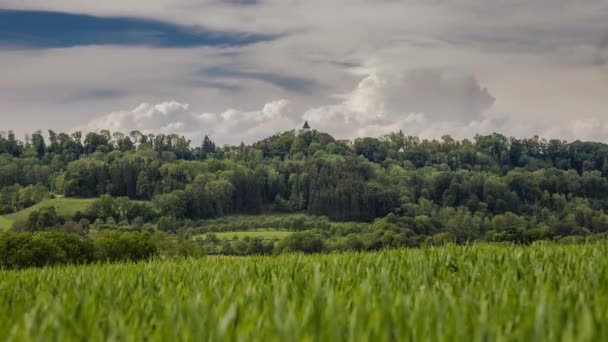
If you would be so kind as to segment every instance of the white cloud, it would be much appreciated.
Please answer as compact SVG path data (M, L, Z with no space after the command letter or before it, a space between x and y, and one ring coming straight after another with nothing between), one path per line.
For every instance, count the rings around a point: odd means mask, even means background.
M312 107L304 111L298 111L293 102L284 99L267 102L261 109L248 111L230 109L214 112L205 112L186 104L175 101L169 101L156 104L143 103L134 109L113 112L92 121L86 128L90 130L109 129L115 131L139 130L145 132L181 133L195 140L206 133L220 143L237 144L241 141L250 143L278 132L296 128L306 119L314 129L330 133L338 138L353 138L365 136L379 136L401 130L406 134L427 138L438 138L446 134L459 138L470 138L477 134L487 134L495 132L522 137L536 135L548 138L592 140L605 141L608 136L608 123L593 116L548 124L543 117L532 117L525 120L515 120L509 116L496 114L493 95L481 85L473 74L460 69L443 67L415 69L399 74L393 74L371 71L349 92L333 96L339 99L338 103Z
M608 121L605 119L599 119L596 117L591 117L589 118L572 120L564 125L557 125L546 128L546 129L541 135L548 138L571 141L575 140L590 141L597 141L608 142Z
M198 113L192 110L188 104L173 101L169 101L156 104L143 103L133 109L113 112L92 121L83 129L96 131L104 129L126 132L137 130L146 133L177 133L185 135L193 139L200 139L203 134L210 135L220 143L236 144L241 141L252 142L273 133L286 130L294 129L299 121L294 116L294 112L290 102L286 100L279 100L266 103L261 110L245 111L229 109L219 113Z
M444 134L452 134L456 136L468 136L473 129L483 131L500 128L492 125L500 122L487 114L495 100L486 89L480 86L474 75L454 68L426 68L410 70L402 74L380 74L374 71L360 81L353 91L341 96L342 103L309 109L303 117L315 126L340 136L349 137L364 135L380 135L393 131L402 130L408 134L427 136L440 136Z
M263 138L279 131L294 129L303 120L308 120L314 128L331 133L339 137L376 136L400 130L410 134L433 137L448 134L465 137L475 130L482 131L494 128L499 121L490 118L487 113L493 102L493 97L479 85L474 76L469 73L449 68L412 70L402 75L384 75L372 72L358 83L353 91L338 96L342 101L337 104L314 107L299 115L290 101L283 99L266 103L261 110L247 111L230 109L219 112L198 112L187 104L171 101L154 104L144 103L131 110L113 112L91 122L87 128L95 130L106 129L128 131L136 129L145 132L181 133L193 137L203 134L210 134L221 143L237 143L242 140L249 142Z
M37 129L63 130L95 121L98 127L127 129L140 126L149 131L209 132L222 142L248 141L299 125L304 114L316 128L343 137L377 135L400 129L409 134L437 136L447 133L462 137L496 130L507 135L525 136L538 134L561 138L606 139L604 135L608 87L608 41L605 20L608 3L604 0L541 0L529 2L517 0L395 1L343 0L316 0L302 1L264 0L250 6L235 6L226 1L163 0L142 2L49 0L0 0L0 8L23 8L107 15L149 17L184 24L247 32L286 33L280 40L234 49L159 49L98 46L38 51L1 51L0 56L0 115L6 128L17 128L20 134ZM320 84L313 94L288 92L260 79L242 78L218 79L197 74L198 70L218 66L313 80ZM179 104L189 103L188 109L172 108L164 117L158 103L164 99L177 99ZM106 113L147 101L147 108ZM290 109L280 106L275 99L291 99ZM134 119L136 113L152 113L150 118ZM261 108L249 111L227 109ZM492 106L490 96L497 97Z

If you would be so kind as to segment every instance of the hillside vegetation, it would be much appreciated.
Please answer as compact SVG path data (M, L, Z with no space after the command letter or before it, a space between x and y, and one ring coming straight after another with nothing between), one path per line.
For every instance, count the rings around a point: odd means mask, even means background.
M266 230L255 230L251 231L238 231L230 232L212 233L208 233L199 237L204 238L209 234L214 234L218 239L225 240L230 240L237 239L235 240L243 239L247 237L252 238L260 238L264 240L279 240L292 234L292 232L288 231Z
M94 198L55 198L53 199L46 199L32 206L11 214L0 216L0 230L5 229L9 229L15 221L28 219L29 214L42 208L49 207L54 207L58 215L67 217L71 217L78 212L84 212L98 199Z
M604 240L608 233L608 145L591 142L510 138L496 133L460 140L445 136L438 140L423 140L397 132L378 138L363 137L351 142L337 140L327 133L305 129L280 133L250 145L218 146L207 136L199 144L177 135L145 135L135 131L128 135L108 131L66 134L49 131L48 138L38 131L22 142L12 134L0 135L0 214L6 215L0 223L6 227L13 221L12 232L32 235L3 235L4 247L27 251L33 243L46 252L34 257L24 251L24 262L10 265L41 265L61 263L63 247L55 234L51 240L40 232L55 231L66 232L90 240L94 254L106 246L99 241L109 233L144 233L136 237L153 244L149 255L167 256L275 254L286 251L317 252L364 251L482 241L528 244L541 240L563 242ZM243 235L238 241L220 239L209 233L247 232L256 229L272 229L293 232L276 243ZM116 245L114 260L131 259L131 255ZM56 256L45 263L43 255ZM54 196L63 196L67 199L48 200ZM69 198L84 198L96 200L73 200ZM110 241L122 241L115 235Z

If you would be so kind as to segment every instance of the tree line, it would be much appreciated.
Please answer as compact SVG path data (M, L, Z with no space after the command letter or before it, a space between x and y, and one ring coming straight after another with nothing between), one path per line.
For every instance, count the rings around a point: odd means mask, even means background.
M480 240L521 242L605 233L608 229L608 144L593 142L547 140L536 137L520 139L494 134L459 140L446 136L436 140L423 140L397 132L378 138L359 138L352 145L315 130L282 132L250 145L218 146L206 135L197 146L183 136L158 134L96 132L67 134L50 131L45 137L40 131L18 141L12 133L0 135L0 214L15 212L54 196L100 198L91 208L72 217L60 217L46 208L15 224L14 231L34 233L59 228L85 237L89 228L127 232L200 233L204 221L236 214L303 213L339 222L367 222L369 227L388 220L381 230L358 231L352 234L388 234L381 246L403 245L418 246L433 239L460 242ZM361 235L356 237L366 249L374 249L376 239ZM309 227L325 240L331 237L322 227Z

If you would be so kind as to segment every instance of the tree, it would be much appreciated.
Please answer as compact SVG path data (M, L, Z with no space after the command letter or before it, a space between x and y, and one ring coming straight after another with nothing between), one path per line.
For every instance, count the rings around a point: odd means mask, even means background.
M373 162L380 163L386 159L387 155L387 148L386 143L382 142L378 139L374 138L365 138L361 139L355 139L355 150L358 155L361 155Z
M149 234L145 233L121 233L116 231L112 231L104 234L94 241L94 247L97 260L113 262L118 261L137 261L147 259L151 257L157 253L157 249L152 242Z
M46 150L46 146L44 138L41 131L36 131L32 136L31 138L32 146L38 158L40 158L44 155Z
M205 185L205 190L209 196L209 200L215 210L215 216L222 216L227 213L231 212L231 200L235 190L233 185L229 181L225 180L214 180L216 181L211 181Z
M206 135L205 135L202 146L202 149L205 154L207 154L215 152L216 147L214 142Z
M276 251L280 253L283 252L293 252L314 253L318 253L324 251L324 243L320 235L317 234L310 231L306 231L302 232L296 232L292 234L281 240L277 246Z
M152 190L153 190L151 185L150 182L148 173L144 170L143 170L139 172L137 179L137 183L136 188L137 194L140 198L149 199L151 198Z
M186 193L182 190L175 190L168 194L164 194L158 195L154 198L154 202L157 208L159 208L161 215L164 216L178 218L185 218L187 209Z
M28 230L32 232L40 231L55 227L61 223L61 218L57 214L55 207L44 207L39 210L31 212L28 218Z

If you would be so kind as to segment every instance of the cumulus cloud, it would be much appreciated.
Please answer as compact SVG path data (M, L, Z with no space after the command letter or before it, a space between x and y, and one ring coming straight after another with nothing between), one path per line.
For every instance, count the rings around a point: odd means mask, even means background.
M501 121L487 114L495 100L488 90L482 87L473 74L453 68L424 68L411 70L401 74L381 74L373 71L361 81L352 92L339 96L343 100L338 104L310 109L304 114L304 118L316 126L327 128L332 132L341 136L379 135L394 131L402 130L406 133L424 136L439 136L445 134L452 134L456 136L467 136L474 129L482 131L494 129Z
M405 133L432 137L450 133L456 136L465 136L472 132L492 129L500 122L486 115L494 101L493 95L483 88L472 74L449 68L431 69L417 69L398 75L383 74L372 72L360 81L351 92L337 96L341 101L337 104L320 106L301 112L296 111L290 101L283 99L266 103L260 110L246 111L230 109L219 112L200 112L183 103L171 101L154 104L144 103L133 109L113 112L91 122L87 128L95 130L104 129L128 131L135 130L146 132L180 133L193 137L203 134L210 134L221 143L237 143L242 140L250 142L280 131L294 129L304 120L308 120L316 129L328 132L339 137L377 136L402 129Z
M37 129L63 130L85 126L97 117L97 127L143 128L148 131L218 132L216 140L226 142L267 136L276 131L299 126L304 114L316 128L341 137L379 135L402 128L406 133L430 137L448 133L458 137L495 131L520 136L555 132L555 137L605 140L600 124L571 122L573 114L580 121L606 118L608 42L606 24L607 0L534 0L380 1L358 0L259 1L243 0L168 0L144 1L0 0L0 8L52 11L108 17L134 17L179 25L205 27L214 31L245 32L269 35L281 35L281 39L227 49L214 47L179 49L124 46L99 46L33 51L1 49L0 114L4 125L22 135ZM291 99L290 111L272 119L265 117L263 104L277 99ZM166 116L157 106L162 99L178 99L189 108L172 108ZM114 110L129 108L140 102L149 103L142 108L106 114ZM448 64L459 69L437 68ZM364 74L351 72L360 67Z
M592 141L599 141L606 142L608 137L608 121L600 119L596 117L592 117L588 118L571 120L566 125L556 125L546 128L541 135L544 137L551 139L567 140L571 141L575 140Z
M125 132L136 130L146 133L179 133L194 139L200 138L203 134L209 135L221 143L236 144L242 141L250 142L276 132L295 128L297 122L290 102L284 99L266 103L261 110L245 111L231 109L218 113L195 112L188 104L173 101L169 101L156 104L143 103L131 110L116 111L94 120L86 126L87 130L97 130L106 129Z
M176 101L169 101L156 104L144 103L130 110L115 111L92 121L85 129L90 130L107 129L126 132L136 130L148 133L179 133L196 140L206 133L221 144L237 144L242 141L250 143L278 132L297 128L306 119L314 129L330 133L338 138L353 138L365 136L379 136L401 130L406 134L427 138L438 138L446 134L459 138L470 138L477 134L487 134L495 132L522 137L536 135L549 138L605 141L608 136L608 122L593 116L579 118L563 122L546 120L541 117L532 117L525 120L515 120L507 115L498 115L494 106L495 99L488 89L482 86L473 73L459 69L442 67L438 68L420 68L397 74L370 71L348 92L334 96L338 103L310 107L306 110L298 110L295 104L285 99L267 102L258 110L247 110L232 109L210 112Z

